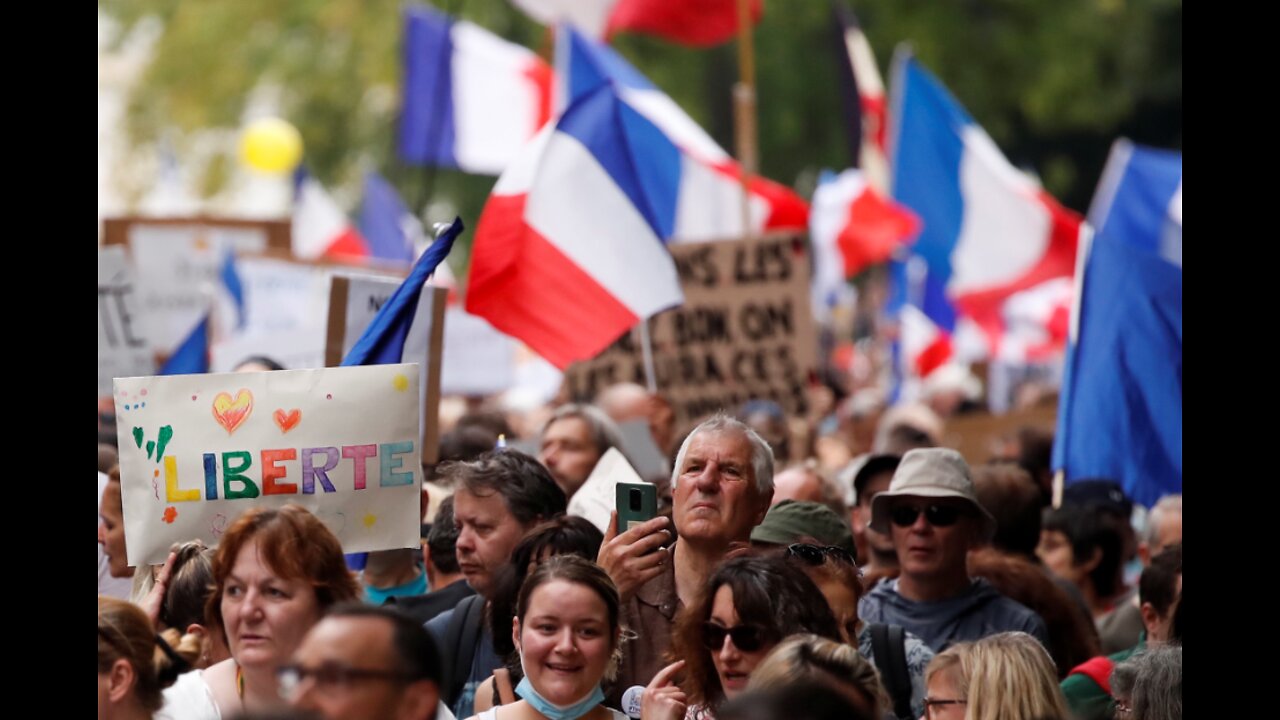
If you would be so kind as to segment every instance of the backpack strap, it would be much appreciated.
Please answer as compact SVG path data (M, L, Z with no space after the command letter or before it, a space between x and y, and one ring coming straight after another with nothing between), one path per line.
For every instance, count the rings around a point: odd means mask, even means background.
M482 628L485 602L483 596L476 594L463 599L455 608L445 633L444 646L449 655L446 659L445 668L449 675L445 704L451 708L458 700L470 674Z
M876 623L869 626L872 643L872 653L883 684L893 700L895 716L899 718L912 718L911 697L912 691L905 649L905 630L901 626Z

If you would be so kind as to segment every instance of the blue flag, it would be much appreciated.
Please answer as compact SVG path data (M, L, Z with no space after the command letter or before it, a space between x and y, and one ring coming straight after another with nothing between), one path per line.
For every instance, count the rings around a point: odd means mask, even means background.
M415 264L409 275L402 284L383 305L342 362L342 366L385 364L402 362L404 346L414 319L423 286L439 264L445 259L464 226L458 217L427 249Z
M195 326L190 333L177 347L157 373L160 375L197 374L209 372L209 339L210 317L207 312Z
M1097 233L1091 243L1082 246L1082 275L1059 407L1053 466L1064 471L1066 483L1095 477L1119 481L1130 498L1149 507L1163 495L1182 492L1182 154L1139 147L1122 140L1114 146L1089 215Z
M415 220L391 184L375 172L371 172L365 175L364 195L359 214L358 226L360 233L366 240L372 257L396 262L409 263L413 261L413 243L406 231L406 223Z

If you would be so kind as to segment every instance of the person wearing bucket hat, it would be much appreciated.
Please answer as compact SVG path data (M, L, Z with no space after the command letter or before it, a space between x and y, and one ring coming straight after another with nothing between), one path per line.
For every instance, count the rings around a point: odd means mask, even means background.
M977 501L968 465L957 451L944 448L913 449L904 455L887 491L876 496L872 504L871 527L892 536L900 567L900 577L879 583L862 599L858 611L864 621L900 625L921 638L933 649L940 652L954 642L975 640L998 632L1025 631L1045 644L1048 638L1044 622L1034 611L1002 595L985 580L970 578L966 566L967 552L987 543L995 531L995 520Z
M790 545L811 538L826 546L837 547L844 551L852 558L855 554L854 540L848 524L829 507L815 502L792 500L782 501L770 508L763 521L751 530L750 539L753 545Z

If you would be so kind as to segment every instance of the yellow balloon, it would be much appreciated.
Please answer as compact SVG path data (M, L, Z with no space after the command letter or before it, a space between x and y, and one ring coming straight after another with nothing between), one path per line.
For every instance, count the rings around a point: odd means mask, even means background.
M266 173L285 173L294 169L302 158L302 138L297 129L287 121L277 118L263 118L254 121L247 126L241 135L240 150L242 158L247 165L256 170Z

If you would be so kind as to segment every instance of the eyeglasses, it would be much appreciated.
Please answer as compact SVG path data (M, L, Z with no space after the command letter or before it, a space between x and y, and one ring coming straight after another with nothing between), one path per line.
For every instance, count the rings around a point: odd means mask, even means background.
M933 716L934 707L943 707L953 705L967 705L967 701L962 699L937 699L926 697L923 700L925 708L925 717L930 720Z
M922 511L927 522L934 527L948 527L954 525L963 513L963 509L955 505L941 504L930 504L922 508L911 505L898 505L891 508L890 513L890 519L893 524L902 527L909 527L915 524Z
M280 667L277 672L281 696L286 699L292 699L304 681L309 678L322 690L329 690L348 687L362 681L379 680L396 683L412 683L418 679L407 673L391 670L382 670L350 667L334 663L326 663L312 669L301 665L288 665Z
M843 548L836 546L821 546L805 543L795 543L787 547L787 556L797 558L811 565L816 566L824 564L825 559L829 556L846 563L858 570L856 560L853 555ZM861 571L857 572L861 577Z
M731 638L735 647L744 652L756 652L764 647L768 638L765 629L760 626L747 624L728 628L713 622L708 621L702 624L704 645L709 651L716 652L722 650L726 636Z

